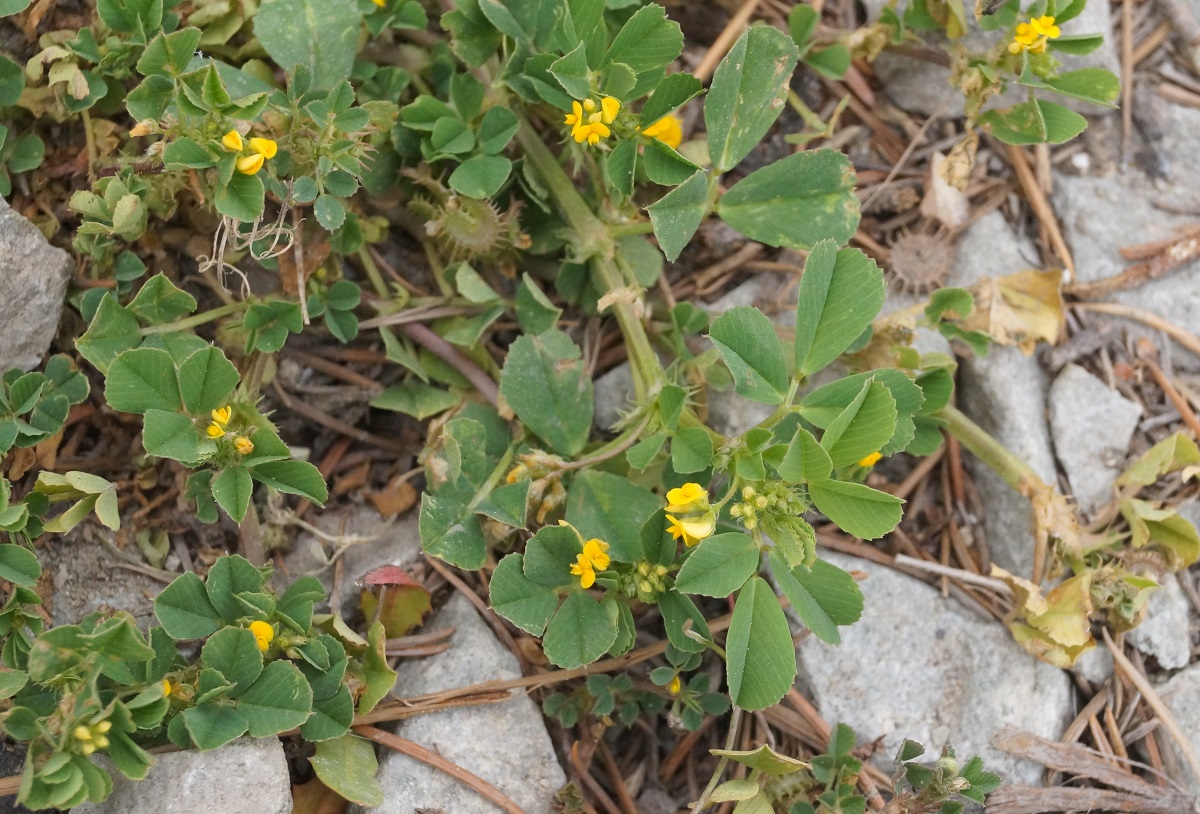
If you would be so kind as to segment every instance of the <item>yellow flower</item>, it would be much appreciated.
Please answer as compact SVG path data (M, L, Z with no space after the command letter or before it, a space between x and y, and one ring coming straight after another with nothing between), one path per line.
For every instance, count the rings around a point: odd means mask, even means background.
M227 405L218 409L211 410L211 417L213 422L221 426L227 425L232 416L232 411L231 406Z
M172 686L170 682L164 678L161 683L163 688L163 693L164 697L170 696L172 690Z
M85 756L89 756L96 751L96 746L92 743L84 743L80 749L81 753Z
M254 448L254 444L249 438L242 436L238 436L233 440L233 445L237 452L243 455L247 455L253 452Z
M386 0L372 0L373 3L382 9L386 4Z
M1029 22L1018 24L1015 30L1014 39L1008 46L1008 51L1013 54L1017 54L1024 50L1037 54L1044 53L1049 39L1055 39L1059 37L1061 32L1058 26L1054 24L1054 17L1047 15L1041 17L1031 18Z
M676 674L667 685L668 692L673 696L678 695L682 687L682 683L680 677Z
M667 512L677 514L708 509L708 499L707 490L698 483L690 482L680 487L669 490L666 497L668 504L666 508Z
M102 749L106 748L110 743L108 738L102 735L97 735L90 745L94 745L95 748Z
M683 139L682 122L678 117L669 113L642 131L645 136L659 140L673 149L678 148Z
M601 120L606 124L611 124L615 119L617 114L621 108L621 102L613 97L607 96L601 99Z
M206 433L209 438L216 439L222 437L224 434L224 428L215 422L212 422L206 429Z
M564 124L572 126L573 130L583 123L583 110L580 102L576 101L572 101L572 113L566 114L564 120Z
M249 138L249 145L253 153L260 154L266 159L274 158L277 153L277 143L271 139L259 137Z
M235 130L230 129L222 138L221 143L226 149L233 152L241 152L244 148L243 140L240 134Z
M267 651L271 642L275 636L275 632L273 626L266 622L257 620L250 623L249 628L250 632L254 635L258 648L263 652Z
M611 561L607 552L609 548L608 544L598 539L593 538L585 543L582 552L577 555L576 561L570 568L570 574L580 577L581 587L587 589L595 583L597 570L602 571L608 568Z
M238 170L243 173L249 175L254 175L262 168L265 162L265 156L259 153L238 157L235 163Z
M715 518L712 512L707 512L706 514L693 518L686 517L679 519L668 513L666 517L671 524L667 529L675 540L682 538L686 547L694 546L704 539L712 535L715 529Z
M870 454L858 461L858 466L866 468L874 466L878 461L882 459L882 454L877 451Z

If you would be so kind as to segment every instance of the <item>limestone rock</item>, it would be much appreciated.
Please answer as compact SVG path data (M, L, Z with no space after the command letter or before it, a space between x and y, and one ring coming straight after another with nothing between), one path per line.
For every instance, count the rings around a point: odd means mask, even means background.
M1159 578L1162 587L1150 595L1147 605L1147 613L1145 621L1127 634L1128 640L1142 652L1156 659L1160 667L1167 669L1178 669L1186 666L1190 659L1190 604L1179 584L1176 575L1168 573Z
M73 270L73 263L68 253L49 244L36 226L0 199L0 327L0 372L16 367L28 370L36 366L48 349L57 329L67 285Z
M397 734L435 751L452 762L494 784L529 814L552 814L554 793L566 782L538 708L528 696L519 693L503 703L466 707L412 718L398 725ZM409 660L401 663L397 685L409 696L494 680L520 677L518 660L500 643L469 602L457 593L429 623L429 629L455 627L451 649L429 658ZM380 808L361 810L382 814L407 814L425 809L452 812L499 812L494 806L446 774L393 751L382 755L378 778L384 790L385 803Z
M1193 749L1200 752L1200 664L1195 664L1176 675L1158 687L1160 696L1170 710L1182 730L1188 738ZM1160 740L1168 743L1168 750L1177 770L1173 775L1175 779L1184 784L1192 794L1200 796L1200 782L1189 769L1185 758L1170 738L1165 737Z
M1021 650L1001 625L987 621L919 581L881 565L823 552L822 556L843 568L866 572L864 613L859 622L842 630L843 644L833 647L811 637L800 646L798 657L800 676L826 721L847 723L856 730L860 743L882 736L885 740L875 762L886 771L893 769L893 759L905 737L924 743L929 754L936 754L944 744L951 744L959 756L981 755L987 768L1011 782L1038 785L1042 770L1035 764L1017 759L991 746L991 739L1005 724L1055 740L1071 717L1073 698L1068 675Z
M1064 367L1049 389L1049 412L1056 456L1066 472L1074 496L1083 512L1089 516L1111 499L1113 485L1124 468L1127 446L1142 416L1141 406L1125 398L1079 366L1071 364Z
M293 805L289 772L281 742L276 738L253 739L243 738L210 752L186 751L158 755L146 778L140 781L130 781L114 771L114 787L111 795L103 804L88 803L71 809L77 814L257 814L290 814Z

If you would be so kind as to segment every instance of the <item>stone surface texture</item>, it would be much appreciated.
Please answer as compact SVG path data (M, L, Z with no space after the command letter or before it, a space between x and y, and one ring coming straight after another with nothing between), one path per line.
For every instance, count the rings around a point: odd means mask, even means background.
M1083 512L1089 516L1111 499L1113 484L1124 468L1129 442L1142 416L1141 406L1125 398L1079 366L1072 364L1066 366L1055 379L1049 390L1049 415L1056 456L1066 473L1073 494Z
M1034 357L1027 357L1016 347L993 346L986 355L961 360L959 397L962 410L1003 445L1027 463L1046 481L1054 483L1056 473L1045 409L1048 380ZM965 458L975 480L984 508L983 523L992 560L1008 570L1028 578L1032 569L1034 540L1034 518L1030 502L1006 483L989 467L968 454ZM985 277L999 277L1038 265L1033 245L1016 234L998 211L984 216L964 233L958 245L956 268L948 284L967 287Z
M800 683L808 689L826 721L847 723L856 730L860 743L882 736L884 745L875 759L881 769L891 771L898 748L906 737L921 742L932 755L949 742L960 756L982 755L986 766L1011 782L1037 784L1042 773L1037 765L1016 759L991 746L991 739L1005 724L1049 738L1057 738L1071 717L1073 697L1067 673L1033 658L1013 642L1004 626L982 619L952 599L944 599L935 589L885 566L823 552L822 556L840 567L868 573L862 587L866 603L861 621L842 630L843 644L833 647L810 637L799 648Z
M158 755L146 778L135 783L114 772L114 787L111 796L103 804L88 803L71 809L76 814L233 814L291 814L293 806L289 772L281 742L276 738L253 739L243 738L211 752L185 751Z
M942 114L957 118L963 116L963 95L949 84L950 72L948 68L931 62L885 51L875 62L874 66L891 100L905 110L926 115ZM1080 16L1061 25L1063 35L1091 34L1100 33L1106 35L1104 44L1089 55L1064 58L1064 71L1090 67L1102 67L1120 75L1119 65L1107 7L1101 3L1089 2ZM971 20L971 28L961 41L969 51L987 50L1004 36L1004 32L984 32ZM1096 113L1104 110L1099 106L1056 95L1047 95L1047 99L1084 113ZM1010 87L1004 94L990 101L986 108L998 108L1025 101L1025 97L1019 88ZM865 0L869 20L875 20L887 2L883 0ZM933 48L941 48L946 40L929 35L928 40ZM902 12L908 3L901 2L897 11ZM972 13L972 4L967 4L968 18Z
M1157 688L1160 696L1171 712L1182 731L1187 735L1193 750L1200 752L1200 663L1193 665L1177 674ZM1185 757L1169 737L1162 737L1159 742L1168 742L1167 753L1174 764L1172 776L1186 787L1192 794L1200 796L1200 782L1188 768Z
M36 226L0 199L0 326L4 327L0 339L0 372L15 367L27 370L37 366L49 347L56 332L68 281L74 271L71 256L66 252L50 245Z
M1147 604L1147 613L1145 621L1127 634L1128 640L1143 653L1156 659L1160 667L1167 669L1178 669L1186 666L1190 659L1190 603L1179 584L1177 576L1170 573L1157 577L1162 587L1150 595Z
M498 787L528 814L553 814L553 796L566 781L537 706L527 695L516 694L508 701L419 716L400 724L396 733L429 749ZM493 679L507 679L520 677L518 661L497 639L466 598L456 594L427 625L428 629L456 628L449 651L427 658L403 661L397 683L406 696L445 690ZM446 774L395 752L382 755L379 776L386 802L380 808L360 810L386 814L411 814L415 811L476 812L484 814L501 810Z

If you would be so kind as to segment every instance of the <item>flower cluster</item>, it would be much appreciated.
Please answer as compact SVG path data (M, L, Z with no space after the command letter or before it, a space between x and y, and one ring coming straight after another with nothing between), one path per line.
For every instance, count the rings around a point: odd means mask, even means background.
M667 498L666 517L671 524L668 529L674 539L683 539L685 546L691 547L714 533L716 524L716 514L709 502L706 489L697 483L687 483L682 486L668 491Z
M610 546L601 540L593 538L584 543L582 552L577 555L576 562L570 566L570 573L580 578L581 587L585 589L589 588L595 583L597 571L602 571L608 568L611 561L607 552Z
M1013 41L1008 46L1008 51L1013 54L1018 54L1025 50L1035 54L1041 54L1045 52L1048 40L1058 38L1061 34L1059 27L1054 24L1055 18L1047 15L1039 17L1031 18L1028 23L1021 23L1017 25Z
M78 742L80 752L85 756L92 755L96 750L108 747L110 742L106 735L112 728L112 721L102 720L92 724L76 726L72 733L74 739Z
M244 174L253 175L260 171L267 160L272 158L276 155L278 148L276 142L268 138L256 137L248 139L248 144L236 130L230 130L221 138L221 143L227 150L240 154L235 163L238 170ZM248 145L249 152L245 152Z
M601 139L611 136L610 127L621 108L620 101L610 96L601 97L599 105L591 99L572 102L572 113L565 115L564 124L571 126L571 135L577 143L586 142L594 147Z
M259 650L263 652L266 652L275 636L275 632L273 626L266 622L257 620L250 623L249 628L254 637Z
M232 418L232 409L230 405L225 406L211 411L211 422L206 429L207 436L214 440L225 437L227 433L227 426ZM246 455L254 451L254 444L247 436L238 435L233 438L233 447L239 454Z
M660 141L673 149L678 148L683 139L682 120L673 114L667 114L642 131L643 135Z

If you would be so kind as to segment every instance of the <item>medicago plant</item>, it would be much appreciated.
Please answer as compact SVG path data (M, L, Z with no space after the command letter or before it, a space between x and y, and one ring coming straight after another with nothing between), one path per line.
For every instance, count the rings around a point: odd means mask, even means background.
M672 68L684 47L681 29L659 4L589 0L460 0L434 21L416 0L273 0L243 4L100 0L87 26L45 33L22 65L0 55L0 103L13 122L0 131L0 185L38 176L47 121L82 127L85 187L67 192L88 285L71 298L84 328L73 344L111 411L139 416L148 464L177 473L199 520L277 523L286 494L321 505L329 496L322 474L281 439L267 402L280 351L299 334L346 344L371 331L386 355L388 384L370 403L431 422L418 524L426 552L462 569L485 571L495 611L541 643L549 663L576 668L632 649L642 619L661 625L669 646L651 677L684 725L698 726L704 714L768 708L791 688L797 666L785 605L819 638L834 645L863 608L853 577L816 556L816 517L864 540L881 538L899 523L903 501L864 483L882 457L936 451L945 428L964 436L978 430L951 409L953 359L910 348L913 323L979 347L1009 338L972 319L972 294L944 289L905 326L872 329L885 297L881 269L848 242L860 224L852 163L833 149L809 149L742 171L789 103L806 121L792 141L811 142L826 126L788 89L797 68L839 78L855 55L871 56L936 23L955 38L967 24L961 5L923 3L835 41L821 32L814 8L796 4L787 33L760 23L740 33L709 83ZM108 795L111 779L89 759L103 752L130 778L145 774L151 745L214 748L237 737L294 730L318 745L326 784L361 803L372 800L370 745L345 733L391 688L382 621L360 637L335 613L317 612L325 593L309 578L276 595L261 568L234 556L177 579L156 600L157 625L143 633L124 615L46 629L33 588L41 569L26 545L46 531L65 532L92 513L110 529L121 525L114 484L89 472L43 473L23 497L0 482L0 574L13 585L1 615L5 733L29 745L22 802L62 807ZM1018 144L1067 138L1077 123L1042 93L1111 101L1112 83L1097 73L1061 72L1052 52L1071 52L1055 26L1083 7L1012 1L979 22L999 34L991 51L956 62L972 122ZM678 260L710 217L758 243L806 253L789 337L751 306L717 315L656 295L666 262ZM37 373L7 373L0 394L0 452L53 438L89 391L89 378L62 355ZM593 436L593 386L578 319L613 320L628 358L632 399L608 438ZM796 812L841 799L850 761L844 735L825 760L784 789L770 779L801 767L731 755L759 773L724 799L793 800ZM726 385L770 414L749 429L727 436L705 425L707 385ZM913 794L930 804L992 783L949 758L935 773L913 771ZM589 699L555 701L557 714L602 713L641 692L633 711L652 708L649 696L618 679L589 683ZM395 226L427 261L432 294L384 265L378 246ZM176 223L204 246L193 280L150 268ZM983 102L1008 82L1030 90L1025 107L981 113ZM712 656L723 660L728 703L699 669ZM723 599L733 600L723 640L717 617ZM266 270L277 278L266 293L250 277ZM22 0L10 0L0 13L29 15Z

